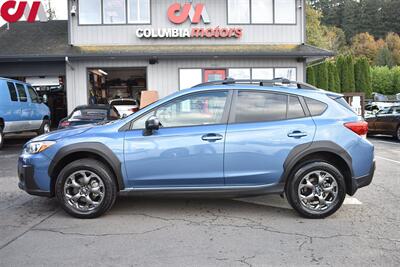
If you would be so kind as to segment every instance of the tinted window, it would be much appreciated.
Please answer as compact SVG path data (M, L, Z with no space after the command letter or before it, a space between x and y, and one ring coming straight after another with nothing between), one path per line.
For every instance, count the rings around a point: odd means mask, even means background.
M133 129L144 129L146 120L153 115L157 116L163 127L167 128L174 127L179 127L203 125L209 125L222 123L223 115L228 93L226 92L210 92L208 93L196 94L185 97L172 102L156 109L140 118L136 121L134 123Z
M239 92L238 96L238 100L236 106L236 114L235 121L236 123L257 122L262 122L282 120L286 120L287 104L287 96L285 95L269 93L257 92Z
M290 96L289 98L288 115L288 119L292 119L305 117L305 113L299 100L299 98L294 96Z
M122 105L127 105L132 106L137 105L137 102L134 100L115 100L110 103L115 106Z
M8 90L9 88L10 97L11 101L18 101L18 99L14 83L10 82L7 82Z
M341 97L334 99L336 102L350 110L355 113L355 112L345 99L342 97Z
M31 98L32 103L39 103L39 97L36 92L32 87L28 86L28 92Z
M318 116L325 112L325 111L327 108L327 104L324 103L313 99L307 98L305 98L308 109L309 109L312 116Z
M70 119L75 120L105 120L107 117L107 113L109 112L105 109L80 109L74 111L71 116Z
M16 84L17 90L18 90L19 100L21 102L27 102L27 97L24 85L20 84Z

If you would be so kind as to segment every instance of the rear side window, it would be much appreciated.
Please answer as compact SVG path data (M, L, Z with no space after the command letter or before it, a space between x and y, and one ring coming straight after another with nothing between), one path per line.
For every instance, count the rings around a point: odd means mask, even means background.
M17 90L18 90L19 100L21 102L27 102L27 97L24 85L20 84L16 84Z
M7 82L7 84L9 91L11 101L15 101L14 102L18 101L18 97L16 91L16 89L14 83L10 82Z
M257 92L245 92L243 91L238 93L238 98L236 106L235 121L237 123L265 122L272 121L284 120L286 119L287 105L287 96L285 95L271 93Z
M349 104L343 97L341 97L333 99L338 103L354 113L356 113Z
M328 106L324 103L310 98L305 98L306 103L310 112L312 116L318 116L323 114L326 110Z
M289 119L293 119L302 118L306 116L302 106L298 97L294 96L290 96L289 99L288 111L288 115L287 118Z

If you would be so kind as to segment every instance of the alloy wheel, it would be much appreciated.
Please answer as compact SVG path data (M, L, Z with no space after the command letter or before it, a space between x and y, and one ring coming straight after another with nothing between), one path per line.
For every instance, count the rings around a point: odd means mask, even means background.
M397 138L400 142L400 125L397 130Z
M318 170L319 171L314 171L307 174L301 179L298 189L298 196L302 205L306 208L313 212L317 211L324 211L329 209L337 198L338 194L338 184L336 180L333 175L326 171Z
M71 207L80 212L89 212L94 210L101 205L104 198L105 187L103 182L98 175L91 171L86 170L82 170L72 173L66 180L64 186L64 199Z

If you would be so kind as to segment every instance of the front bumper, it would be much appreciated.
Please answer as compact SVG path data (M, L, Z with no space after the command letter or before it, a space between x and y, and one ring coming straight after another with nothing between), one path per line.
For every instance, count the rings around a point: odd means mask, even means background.
M33 165L25 164L21 161L19 161L18 166L18 174L19 180L18 187L23 190L32 195L51 197L51 193L49 191L45 191L41 189L40 188L37 184L34 178L34 174L35 172L34 167Z
M374 160L370 171L368 175L363 176L359 177L353 177L351 181L351 187L349 192L349 195L353 196L357 191L359 189L363 187L365 187L371 184L375 172L376 166L376 164Z

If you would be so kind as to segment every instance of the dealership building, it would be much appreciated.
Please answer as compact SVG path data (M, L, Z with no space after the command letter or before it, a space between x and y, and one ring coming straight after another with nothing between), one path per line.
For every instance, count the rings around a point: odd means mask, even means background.
M311 46L306 44L305 17L305 0L195 0L191 1L169 0L69 0L69 21L55 21L30 23L20 22L0 27L0 77L11 77L29 82L41 91L57 88L66 92L59 97L65 97L52 109L63 108L70 112L74 107L91 102L106 103L113 98L134 98L139 99L142 91L151 90L158 91L159 96L163 97L174 92L203 82L222 79L229 77L240 79L271 79L275 77L283 77L304 82L306 73L306 63L332 56L332 52Z

